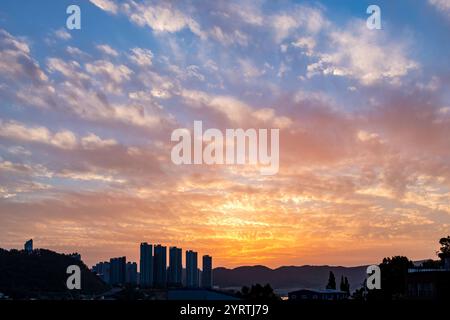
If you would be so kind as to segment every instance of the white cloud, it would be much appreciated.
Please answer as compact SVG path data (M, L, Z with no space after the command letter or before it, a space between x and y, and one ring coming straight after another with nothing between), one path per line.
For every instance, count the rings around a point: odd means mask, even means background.
M126 180L118 178L116 178L110 175L103 175L91 172L79 173L81 172L74 172L66 170L57 175L60 177L68 179L86 181L98 181L107 182L124 183L127 181Z
M154 97L162 99L167 99L171 97L171 93L168 91L164 89L160 88L153 88L151 91L151 95Z
M68 130L64 130L62 131L56 132L53 136L50 141L52 145L54 145L60 148L67 149L73 149L77 144L77 139L73 132L72 132Z
M117 51L108 45L106 44L100 44L102 45L97 45L96 48L101 52L107 55L114 56L112 57L117 57L119 55Z
M56 37L62 40L67 40L71 39L71 35L66 29L63 28L56 30L54 33Z
M194 65L190 65L186 68L187 74L190 77L196 78L201 81L204 81L205 79L205 77L200 73L200 69L198 66Z
M328 34L330 41L329 49L315 55L320 58L319 60L307 66L307 76L310 77L319 74L339 76L344 76L356 79L361 83L365 85L370 85L383 79L394 83L398 82L400 77L404 76L411 70L418 68L418 64L406 56L407 50L406 45L401 42L389 42L381 36L375 34L366 28L363 21L353 23L355 27L342 31L332 31Z
M74 74L75 70L80 68L80 67L79 63L75 61L71 61L67 62L59 58L48 58L47 61L48 70L51 72L58 72L62 74L67 77L72 77Z
M15 140L37 142L55 146L56 147L64 149L73 149L77 144L77 139L73 132L66 130L59 131L55 133L50 132L46 127L38 126L29 127L22 123L15 121L4 122L0 119L0 136L9 138Z
M226 46L234 44L238 44L242 46L247 46L249 42L248 37L247 35L242 32L238 30L235 30L231 32L226 32L222 30L219 26L213 26L209 34L211 37L215 39L223 45Z
M26 156L30 156L32 154L31 151L28 150L21 146L13 146L8 148L8 152L14 155Z
M297 103L306 102L314 102L330 106L334 104L333 98L331 96L324 92L320 91L311 91L299 90L295 93L294 97L294 101Z
M205 107L224 115L231 122L238 125L243 125L245 121L249 121L255 126L254 120L269 123L278 128L285 128L291 125L291 121L289 118L282 116L276 116L274 109L268 108L255 109L244 102L231 96L219 95L211 95L205 92L192 90L183 90L181 96L185 99L189 106L196 108L201 108Z
M14 48L24 53L28 54L30 53L30 49L28 45L25 41L18 39L14 37L6 31L2 29L0 29L0 38L2 46L1 47L2 49L6 49L10 48L10 49Z
M8 77L14 81L25 81L25 79L29 79L36 83L42 84L48 81L46 74L40 69L39 65L30 55L30 49L27 42L14 37L3 29L0 29L0 78Z
M138 48L134 48L130 50L131 52L132 53L128 56L131 61L140 66L151 66L152 64L153 54L151 50L147 49Z
M69 46L66 48L66 52L73 56L83 57L87 57L88 55L88 54L76 47Z
M238 60L240 68L240 69L245 78L254 78L259 77L265 73L265 71L257 67L253 64L251 60L247 59L240 59Z
M140 26L147 26L157 33L164 32L174 33L186 28L188 28L192 32L202 38L205 38L205 34L201 30L199 24L194 19L175 8L168 2L163 5L149 5L133 2L131 2L127 14L133 22Z
M278 44L297 30L301 29L302 33L306 32L312 34L319 32L322 28L326 27L329 23L323 15L322 11L320 9L307 6L296 6L296 8L288 12L284 12L271 16L269 20L275 34L275 40Z
M102 139L96 135L92 133L90 133L90 134L82 138L81 141L83 148L91 150L94 149L108 147L116 145L117 143L118 142L113 139Z
M145 108L139 105L121 105L113 105L113 115L112 117L121 122L139 126L151 128L154 128L161 125L161 118L157 115L151 114L145 112ZM108 115L110 118L112 116Z
M88 73L95 75L102 75L112 81L116 83L122 83L122 82L130 79L130 75L134 72L124 65L115 65L108 61L104 60L98 60L94 62L86 64L86 69Z
M238 123L242 122L245 118L245 114L249 113L251 109L248 105L240 101L233 97L227 96L216 96L210 95L206 92L191 90L183 90L181 94L183 98L187 101L190 106L197 107L206 107L225 115L229 120L233 122Z
M109 147L117 145L117 141L113 139L103 139L96 135L91 133L81 138L79 142L77 136L71 131L66 129L54 132L43 126L28 126L23 123L15 121L7 121L5 122L0 119L0 136L15 140L29 142L36 142L54 146L61 149L75 149L81 145L84 149L91 150L101 148ZM31 154L27 150L20 146L11 148L10 147L10 152L16 154Z
M375 133L370 133L364 130L359 130L357 133L357 137L360 141L365 142L374 140L378 140L379 139L379 135Z
M112 12L110 13L116 14L118 11L118 6L114 1L110 0L90 0L91 4L92 3L101 9L105 11Z
M244 3L245 2L238 4L229 2L229 7L231 14L236 15L241 18L242 22L246 23L250 25L258 26L262 26L264 23L264 18L259 9L256 5L257 3L250 2Z
M290 68L283 62L281 62L279 67L278 70L277 76L281 78L285 75L286 72L290 70Z
M315 46L316 46L316 42L313 37L300 37L295 41L290 44L295 47L300 48L305 50L304 53L308 56L309 56L313 55Z
M450 19L450 1L448 0L428 0L429 3L440 11L444 14Z
M300 21L293 16L289 14L280 14L273 17L273 19L272 24L276 31L276 40L277 42L281 42L282 40L288 36L291 30L299 27L300 25Z
M65 84L68 85L74 85L78 87L83 87L85 83L90 82L90 77L85 73L81 69L80 64L76 61L65 61L59 58L47 58L47 67L50 74L57 72L63 75L65 79L71 81ZM53 94L50 96L54 97Z

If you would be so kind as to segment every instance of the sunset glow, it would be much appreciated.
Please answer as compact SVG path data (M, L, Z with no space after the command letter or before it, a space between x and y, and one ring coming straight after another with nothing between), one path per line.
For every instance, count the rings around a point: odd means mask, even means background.
M264 264L270 267L311 264L354 265L377 263L385 256L404 254L413 259L435 258L439 238L450 233L450 85L449 50L450 9L436 1L383 1L383 30L369 30L366 25L368 1L354 2L343 9L337 1L308 2L232 1L153 2L96 0L82 2L82 30L66 30L65 24L67 1L29 1L22 6L14 6L14 1L2 0L0 11L0 248L21 248L25 240L33 238L35 246L63 252L79 252L88 266L115 256L127 256L128 261L139 261L139 242L178 246L214 256L214 267ZM171 133L178 128L192 129L195 120L202 121L205 128L279 129L279 171L272 175L261 175L259 165L175 165L171 160Z

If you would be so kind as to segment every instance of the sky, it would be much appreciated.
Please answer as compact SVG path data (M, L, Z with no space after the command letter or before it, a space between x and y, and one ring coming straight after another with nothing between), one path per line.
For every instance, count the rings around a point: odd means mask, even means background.
M36 246L62 252L79 252L87 265L125 254L128 260L139 261L139 242L177 246L213 256L214 266L265 265L272 267L303 264L354 265L378 263L384 256L405 255L412 259L435 258L439 238L450 234L450 4L448 0L408 1L119 1L108 0L32 1L1 0L0 5L0 248L21 248L26 239L33 238ZM175 165L171 160L171 133L178 128L192 129L194 120L202 120L204 128L280 129L280 168L276 175L262 175L255 165ZM81 8L81 30L66 29L67 7L75 3ZM381 10L381 30L366 27L368 5L377 4Z

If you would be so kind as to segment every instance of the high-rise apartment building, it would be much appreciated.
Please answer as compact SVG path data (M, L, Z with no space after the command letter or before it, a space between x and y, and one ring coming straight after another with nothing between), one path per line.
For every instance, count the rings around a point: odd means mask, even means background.
M202 269L201 286L204 288L211 288L212 286L212 257L208 255L204 255L202 258Z
M154 265L153 264L154 270L154 286L159 288L166 287L167 283L167 248L164 246L159 245L155 245L154 248L154 257L153 261Z
M149 287L153 286L153 248L151 244L145 243L141 243L140 248L140 287Z
M116 258L111 258L110 261L110 284L113 285L122 285L126 283L126 257L120 257Z
M182 249L180 248L174 247L170 247L169 250L169 257L168 280L168 284L169 286L180 287L182 284Z
M137 283L137 263L135 262L127 262L126 267L126 282L127 284L136 285Z
M196 288L199 286L197 256L197 252L191 251L193 250L190 250L186 251L186 286L190 288Z
M96 265L92 267L92 272L93 272L102 279L105 283L110 284L110 263L105 261L106 262L100 262L96 264Z
M32 252L33 250L33 241L31 238L30 240L26 241L24 245L24 250L28 253Z

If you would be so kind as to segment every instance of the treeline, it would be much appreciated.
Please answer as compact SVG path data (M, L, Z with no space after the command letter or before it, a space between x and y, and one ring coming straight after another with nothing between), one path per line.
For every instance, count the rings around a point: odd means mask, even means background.
M29 253L23 250L5 250L0 248L0 292L14 298L53 297L69 298L83 294L94 294L107 291L109 287L99 279L96 275L89 271L88 267L81 261L69 255L60 254L46 249L36 249ZM66 282L68 275L65 271L69 265L79 265L81 272L81 290L68 290L66 286Z
M381 290L372 290L366 291L364 282L362 287L353 293L353 299L370 300L400 300L405 298L408 289L406 286L406 280L409 268L436 269L444 268L446 262L450 257L450 236L448 236L439 240L440 248L436 253L440 260L426 260L419 266L415 266L413 262L408 257L402 256L385 257L379 265L381 273ZM446 279L446 283L439 283L440 288L444 290L446 294L450 297L450 283L447 276Z

